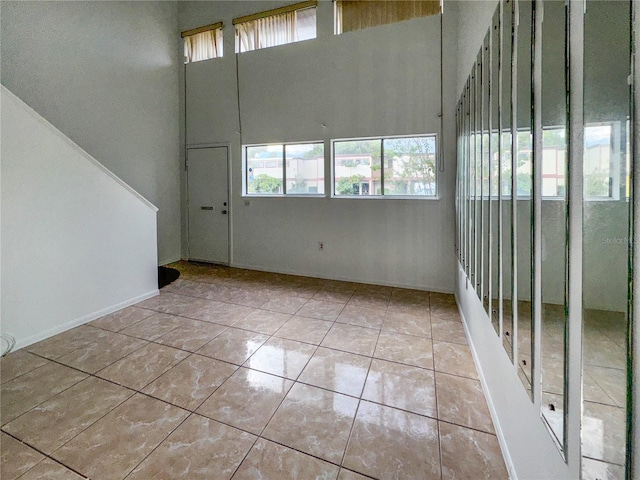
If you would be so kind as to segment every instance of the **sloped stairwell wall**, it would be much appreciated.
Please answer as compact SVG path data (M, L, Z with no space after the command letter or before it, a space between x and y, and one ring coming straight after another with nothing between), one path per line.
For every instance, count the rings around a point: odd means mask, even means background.
M16 337L17 349L157 294L157 208L109 171L9 91L2 85L1 90L0 198L1 210L1 303L0 332Z

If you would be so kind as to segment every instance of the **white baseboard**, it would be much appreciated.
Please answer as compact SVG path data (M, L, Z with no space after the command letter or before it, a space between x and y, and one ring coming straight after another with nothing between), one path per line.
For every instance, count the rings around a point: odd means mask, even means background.
M25 347L45 339L96 319L135 304L152 297L159 295L159 290L155 289L146 293L129 299L83 316L69 321L49 329L23 339L17 339L14 350L18 350Z
M416 285L381 281L373 279L367 279L355 276L342 276L338 275L332 276L323 275L315 273L303 272L285 269L275 269L267 267L252 265L248 265L237 263L232 263L229 267L251 270L298 276L313 278L319 278L323 279L359 283L394 287L434 292L439 293L453 294L453 291L444 289L442 287L434 286Z

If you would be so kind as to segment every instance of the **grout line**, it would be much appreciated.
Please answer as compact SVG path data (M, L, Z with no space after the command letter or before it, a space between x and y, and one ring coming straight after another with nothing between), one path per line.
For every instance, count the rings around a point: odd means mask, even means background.
M252 370L261 371L256 369L252 369L246 365L250 358L268 342L273 338L280 339L276 335L278 330L290 320L296 314L287 314L292 316L271 335L260 332L255 332L268 337L262 345L245 360L241 366L230 362L198 353L198 350L202 349L204 345L200 347L195 351L182 349L177 349L189 353L186 357L163 372L146 385L141 387L139 390L124 385L120 385L115 382L98 376L97 373L108 367L108 365L100 369L93 373L88 373L74 367L59 362L58 359L50 359L37 354L31 353L48 361L59 364L78 371L90 377L98 378L102 380L122 387L133 392L131 395L107 412L107 413L87 427L88 429L97 422L101 420L113 410L131 398L137 393L152 399L163 402L188 412L184 420L177 425L147 456L145 456L137 466L126 475L128 475L143 462L178 428L189 418L193 415L198 415L205 418L211 418L196 412L214 393L242 368ZM219 385L214 389L210 395L191 410L179 406L140 391L145 388L149 384L153 382L170 371L178 365L194 354L201 355L236 367L234 372L230 375ZM298 380L318 351L322 343L326 338L336 324L344 324L338 321L339 316L343 313L347 306L354 306L350 302L358 292L357 288L349 294L349 299L344 304L341 302L335 302L331 300L322 299L321 301L330 302L336 304L343 304L342 308L334 320L315 319L329 322L333 322L331 326L324 335L321 341L317 344L311 344L315 347L314 351L309 358L294 380L267 372L263 372L266 374L275 376L281 378L286 378L287 380L292 382L291 387L283 397L280 403L261 431L259 435L239 428L221 421L214 419L210 419L216 422L226 425L237 430L245 432L255 436L256 438L253 445L248 451L243 460L238 465L237 470L246 458L248 454L253 448L258 439L261 438L274 443L282 445L287 448L321 460L340 467L340 465L292 447L288 445L284 445L262 436L267 427L288 396L292 388L298 383L302 385L306 385L329 392L347 396L358 400L358 404L354 415L346 445L344 450L340 464L343 462L351 437L359 409L361 402L365 401L362 397L371 369L372 362L375 357L375 354L381 334L384 328L384 321L380 328L363 327L362 325L355 325L356 327L367 328L373 330L377 330L376 342L373 351L370 355L364 355L335 348L323 346L321 347L346 353L350 355L357 355L357 356L369 359L369 364L366 376L359 397L357 397L339 392L335 392L327 388L317 386ZM135 307L150 310L155 313L151 316L128 325L118 332L91 325L92 327L119 334L147 342L144 345L121 357L110 364L111 365L127 357L137 351L152 343L175 349L177 348L159 343L158 340L181 327L177 326L173 329L165 333L161 336L153 340L149 340L131 335L121 333L121 331L139 323L159 313L168 313L155 310L153 308L139 307ZM185 318L217 325L225 328L209 340L205 345L208 344L224 332L228 331L229 328L234 328L252 332L250 329L232 326L247 317L246 316L229 325L223 325L200 319L194 319L190 317L185 317L181 315L170 314L181 318ZM213 302L232 305L241 305L253 309L251 313L256 310L260 310L260 307L256 307L232 303L234 302L213 300L202 297L187 295L182 294L184 293L166 292L175 295L181 295L185 297L201 299ZM394 290L392 289L390 294L387 297L384 307L373 307L371 306L363 308L385 309L383 316L386 321L386 314L392 306L392 302ZM295 295L289 295L293 297L306 299L304 303L297 311L298 311L310 302L310 300L320 301L313 298L317 293L325 289L321 288L316 291L312 297L299 297ZM407 365L401 362L397 362L392 360L379 359L414 368L419 368L427 370L433 370L427 368L411 365ZM402 411L429 418L434 418L387 405L379 404ZM287 340L305 344L308 342L297 340L287 339ZM214 283L198 282L202 284L217 285ZM417 338L428 338L416 335L411 335ZM186 278L182 279L188 281L193 281L193 280ZM429 339L431 342L433 347L433 339ZM309 318L299 315L297 315L302 318ZM378 402L372 402L370 403L378 404ZM469 428L461 425L459 427ZM363 294L367 292L359 292ZM55 394L52 398L59 394ZM436 403L437 401L437 394L436 396ZM435 420L441 421L436 418ZM312 290L314 287L310 287Z
M27 442L20 439L14 435L6 431L2 430L3 433L9 436L15 440L28 447L34 450L45 457L45 459L49 459L58 464L68 469L77 474L83 478L89 478L83 474L75 469L69 466L53 457ZM38 462L26 471L21 474L20 476L24 475L31 470L41 463L44 459Z

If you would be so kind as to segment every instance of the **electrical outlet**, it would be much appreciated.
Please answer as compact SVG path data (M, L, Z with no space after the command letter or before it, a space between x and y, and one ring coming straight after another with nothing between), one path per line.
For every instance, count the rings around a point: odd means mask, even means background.
M245 200L244 203L245 206L250 206L250 202L249 200Z
M320 251L324 251L324 242L319 242L319 249Z

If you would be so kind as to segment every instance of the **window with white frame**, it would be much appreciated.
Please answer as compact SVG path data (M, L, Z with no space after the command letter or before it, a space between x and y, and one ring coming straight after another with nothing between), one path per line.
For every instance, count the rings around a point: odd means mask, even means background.
M234 19L236 44L235 49L236 53L240 53L260 49L316 38L316 18L317 0L311 0L263 12Z
M244 153L246 181L245 194L261 196L284 195L324 195L324 145L321 141L311 143L294 143L251 145L244 146Z
M223 57L223 22L218 23L182 32L181 35L184 40L184 62L188 63Z
M437 154L436 149L436 136L432 134L406 137L384 137L360 139L338 140L333 141L333 188L335 196L388 196L433 197L437 196L436 173Z

